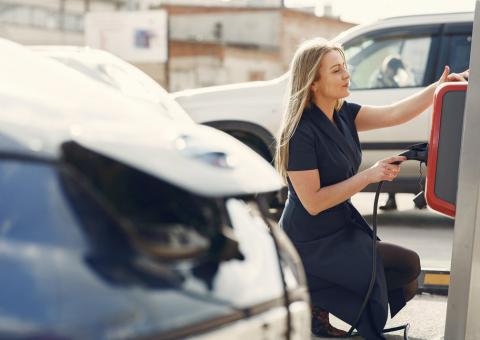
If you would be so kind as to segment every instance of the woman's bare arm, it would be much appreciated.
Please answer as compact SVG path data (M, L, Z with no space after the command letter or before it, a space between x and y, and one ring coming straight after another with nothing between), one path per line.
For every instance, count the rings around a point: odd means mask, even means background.
M295 171L289 171L288 176L303 206L310 215L316 215L322 211L334 206L348 199L356 193L360 191L370 183L365 172L361 172L350 178L339 183L321 188L320 185L320 176L318 170Z
M318 169L297 171L288 171L288 176L303 206L310 215L316 215L321 212L349 199L350 197L359 192L369 184L381 181L381 180L392 181L397 175L399 171L399 166L390 163L404 161L406 157L400 156L394 156L378 162L373 166L345 180L333 185L321 187L320 182L320 174Z
M422 90L404 99L390 105L380 106L370 106L366 105L362 107L356 117L355 124L358 131L364 131L393 126L404 123L414 118L427 109L433 103L433 95L438 85L448 80L453 81L457 79L454 77L449 77L449 69L447 65L442 75L438 81L428 86Z

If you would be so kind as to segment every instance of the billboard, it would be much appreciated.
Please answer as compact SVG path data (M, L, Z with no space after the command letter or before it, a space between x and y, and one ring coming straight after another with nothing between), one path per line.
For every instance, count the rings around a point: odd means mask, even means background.
M148 11L114 12L94 12L86 14L85 29L85 37L86 45L108 51L129 62L158 62L165 63L168 58L168 27L167 12L163 10L150 10Z

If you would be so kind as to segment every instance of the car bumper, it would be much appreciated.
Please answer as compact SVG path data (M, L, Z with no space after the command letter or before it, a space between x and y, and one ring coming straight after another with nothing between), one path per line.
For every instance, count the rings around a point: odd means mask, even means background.
M201 335L189 337L189 339L208 340L240 339L257 340L271 340L286 339L287 327L288 322L286 308L280 306L260 314L231 323L211 332L205 333ZM291 320L290 340L301 340L310 338L310 309L308 303L304 301L296 301L291 304L289 308Z

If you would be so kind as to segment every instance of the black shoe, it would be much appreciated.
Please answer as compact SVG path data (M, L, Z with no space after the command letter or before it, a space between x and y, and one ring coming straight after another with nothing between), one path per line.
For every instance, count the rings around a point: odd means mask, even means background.
M347 332L336 328L331 325L329 321L329 312L317 307L312 307L312 319L311 330L312 334L318 337L339 338L346 338Z
M397 208L396 200L395 198L395 194L389 194L387 201L385 204L385 205L379 207L380 210L396 210Z

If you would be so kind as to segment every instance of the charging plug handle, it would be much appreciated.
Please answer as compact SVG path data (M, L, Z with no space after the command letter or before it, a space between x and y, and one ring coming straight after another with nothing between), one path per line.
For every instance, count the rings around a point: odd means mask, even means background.
M401 156L405 156L407 160L415 160L426 163L427 165L428 155L428 143L418 143L420 144L415 144L411 146L410 146L409 150L406 151L398 155ZM395 162L391 164L399 164L402 162Z

